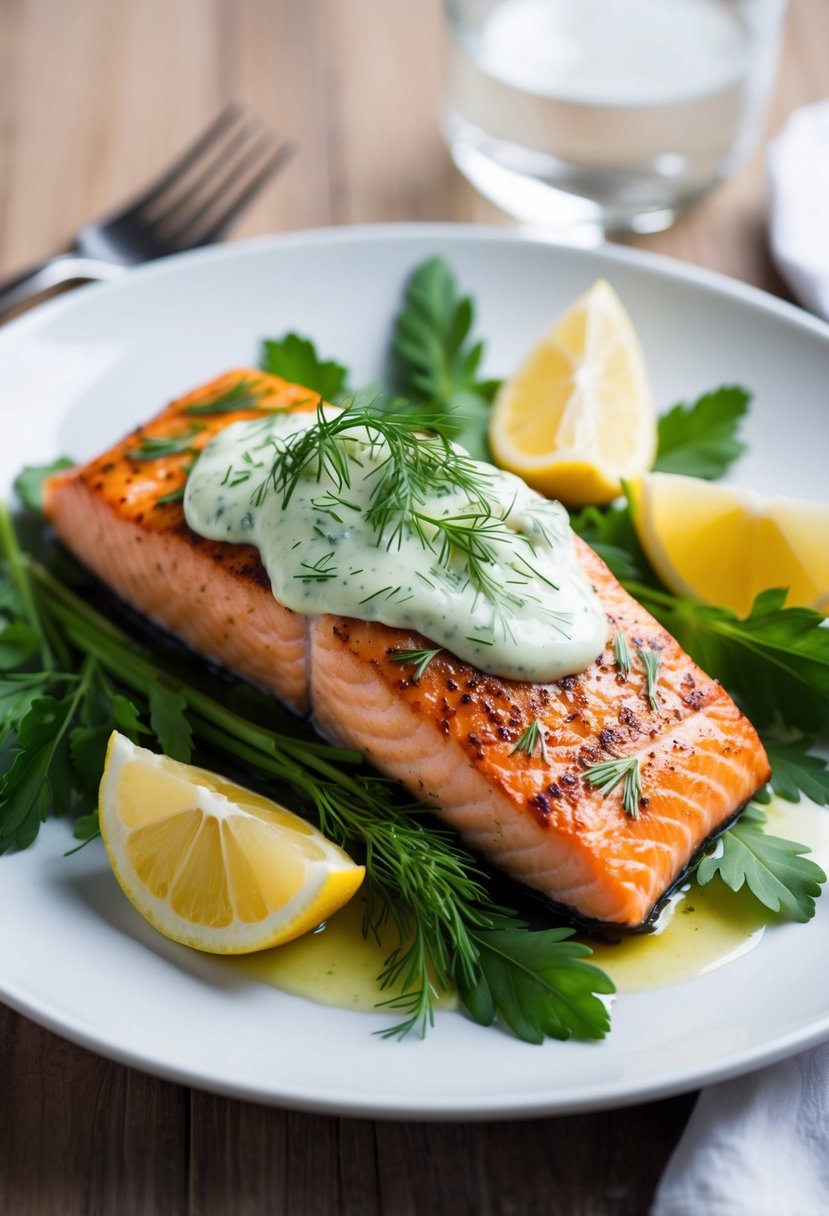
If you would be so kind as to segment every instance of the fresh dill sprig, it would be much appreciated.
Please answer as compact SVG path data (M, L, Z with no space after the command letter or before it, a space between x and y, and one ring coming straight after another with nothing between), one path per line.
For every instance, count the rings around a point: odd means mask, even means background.
M640 763L638 755L600 762L588 768L583 775L594 788L598 787L606 799L620 782L624 782L622 797L623 808L628 816L635 819L639 817L639 804L642 794Z
M184 499L186 487L186 481L195 464L195 459L185 465L181 466L180 472L184 474L185 480L171 492L156 499L155 506L163 506L182 503Z
M645 668L647 683L647 696L653 711L659 711L659 702L657 694L657 687L662 658L661 653L651 648L637 648L637 654Z
M510 752L511 756L517 752L524 752L530 757L534 754L536 747L540 748L541 756L546 764L548 757L545 732L543 724L536 718L529 725Z
M322 582L330 580L338 576L338 566L330 564L335 552L331 551L321 556L315 563L300 562L302 573L294 575L294 578L304 581L313 581Z
M430 663L442 652L442 647L430 649L403 649L396 651L389 656L391 662L400 664L411 663L415 665L415 670L410 678L413 683L418 683Z
M632 658L628 644L624 634L617 630L614 636L613 645L615 660L616 664L626 675L630 673L632 665Z
M414 536L436 561L432 573L459 587L468 586L494 609L495 617L507 632L510 613L524 602L515 589L527 587L533 577L549 583L532 565L533 538L510 525L511 507L494 509L492 478L486 468L456 447L440 429L445 420L425 409L375 410L356 399L335 415L320 402L311 425L284 438L271 438L273 457L269 471L253 492L252 502L259 507L269 492L281 495L283 508L288 505L301 479L310 477L333 485L313 501L319 510L341 523L343 511L360 511L348 492L359 477L370 490L363 514L379 548L392 549L406 536ZM432 504L443 497L464 504L461 510L438 512ZM540 610L564 632L568 619L541 606ZM510 577L505 581L500 572L505 548L509 554ZM543 520L532 528L538 536L546 535Z
M461 562L463 577L477 594L500 611L520 607L523 601L505 585L499 574L497 544L515 545L516 540L528 540L508 526L502 517L489 512L475 511L452 516L437 516L415 511L410 516L411 527L423 546L436 554L438 566L447 571L454 572L458 557ZM526 575L520 584L527 585Z
M144 436L137 447L128 449L126 454L128 459L142 462L187 453L195 453L190 443L194 436L204 429L202 424L192 423L186 430L174 436Z
M337 414L327 413L321 400L318 404L312 425L274 443L274 457L270 471L256 493L261 500L269 489L281 494L284 507L288 504L300 479L309 475L319 480L328 475L340 493L351 484L353 471L361 467L359 451L367 446L370 452L388 449L385 457L372 472L373 484L368 511L371 525L380 538L389 542L388 529L402 517L406 518L434 492L458 490L487 511L489 479L476 461L454 447L443 430L444 422L439 414L428 410L391 409L378 412L356 398Z
M185 407L182 412L187 415L208 416L258 408L264 395L264 389L260 378L243 378L224 392L203 402L198 402Z

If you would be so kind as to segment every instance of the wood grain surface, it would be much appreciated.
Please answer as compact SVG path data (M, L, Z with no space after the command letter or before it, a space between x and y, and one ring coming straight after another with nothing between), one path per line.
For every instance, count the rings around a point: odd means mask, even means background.
M0 273L64 246L77 226L135 191L227 102L238 98L300 145L296 160L247 213L233 237L320 225L402 220L504 221L455 174L439 136L443 10L435 0L33 0L0 0ZM693 1095L618 1111L517 1123L423 1125L338 1119L257 1107L162 1082L84 1051L0 1006L0 1212L11 1216L171 1214L406 1216L424 1213L481 1216L645 1216L658 1177L692 1109ZM765 238L766 188L762 150L667 233L630 242L716 269L777 292L783 289L769 262ZM773 135L793 107L829 93L829 3L825 0L791 0L780 73L767 130Z

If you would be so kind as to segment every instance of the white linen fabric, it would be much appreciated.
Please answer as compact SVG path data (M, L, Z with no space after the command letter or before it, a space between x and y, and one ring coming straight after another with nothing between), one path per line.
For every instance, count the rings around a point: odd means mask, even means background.
M797 298L811 310L829 321L829 99L793 111L779 137L771 143L768 153L768 165L771 188L769 224L769 242L773 259Z
M829 1216L829 1043L747 1076L710 1086L701 1093L688 1125L667 1166L656 1193L650 1216Z

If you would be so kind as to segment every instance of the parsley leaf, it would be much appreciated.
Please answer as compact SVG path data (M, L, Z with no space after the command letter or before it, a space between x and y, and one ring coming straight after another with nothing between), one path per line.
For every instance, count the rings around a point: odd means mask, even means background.
M43 491L44 483L55 473L73 466L74 462L67 457L61 457L49 464L24 467L14 482L14 488L24 506L33 511L43 511Z
M784 607L786 590L770 589L759 593L746 619L729 609L680 599L646 586L627 583L626 588L650 609L703 669L720 680L732 695L736 696L755 725L769 725L780 719L789 727L813 733L829 723L829 630L822 627L823 615L805 607Z
M278 340L269 339L263 342L260 364L262 370L308 388L331 403L348 392L347 369L335 361L324 361L320 359L312 341L295 333L288 333Z
M699 398L691 405L679 403L658 419L658 451L654 467L657 471L682 474L707 479L719 478L745 450L745 445L737 437L740 423L747 413L751 395L739 386L724 386Z
M21 665L34 656L40 649L40 639L38 633L29 625L21 620L14 620L0 630L0 670L6 671Z
M497 1016L522 1040L540 1045L545 1036L561 1038L599 1039L607 1033L610 1024L608 1010L598 994L610 994L616 991L612 981L600 970L584 961L592 953L588 947L568 940L575 931L561 928L529 932L525 922L506 918L493 918L496 928L472 930L471 936L479 951L479 970L473 983L461 973L456 977L463 1006L479 1024L490 1026Z
M750 805L735 825L724 833L715 851L700 862L696 873L697 883L705 886L716 874L733 891L739 891L745 884L759 902L772 911L786 913L799 922L806 922L814 916L815 902L827 877L821 868L802 854L809 852L809 847L768 834L763 830L767 816L758 806Z
M396 361L396 389L410 400L436 407L452 422L453 437L477 459L489 459L487 433L491 403L500 381L478 379L477 374L483 354L483 343L468 341L474 317L472 299L459 295L453 274L443 259L435 257L418 266L410 277L405 290L403 309L396 318L393 351Z
M656 578L636 536L628 505L610 507L604 510L591 505L570 516L571 527L605 562L616 578L623 582L631 580L644 583L655 583Z
M100 836L100 828L97 807L95 810L86 815L79 816L75 821L73 831L74 837L84 843L88 843L92 840ZM78 850L71 850L72 853Z
M65 743L65 732L77 705L77 693L58 700L51 696L36 698L19 724L16 741L18 749L10 766L0 779L0 853L14 845L20 849L27 847L37 835L41 823L50 811L58 813L65 809L60 784L54 780L53 766L57 760L63 770L61 750Z
M192 731L186 716L187 700L181 692L171 687L160 679L155 679L149 690L149 707L151 728L165 754L178 761L189 762L192 754Z
M829 768L823 758L808 751L814 741L805 735L787 742L764 740L772 769L771 785L776 795L792 802L799 802L801 792L817 804L829 806Z

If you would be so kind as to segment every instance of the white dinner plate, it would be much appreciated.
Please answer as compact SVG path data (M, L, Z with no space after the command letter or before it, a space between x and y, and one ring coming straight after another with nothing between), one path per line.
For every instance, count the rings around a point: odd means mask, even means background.
M731 477L745 486L826 500L829 447L829 327L758 291L689 267L620 249L591 251L523 240L501 230L427 225L305 232L199 251L137 269L115 284L85 288L9 325L0 334L1 471L6 483L21 464L64 453L89 458L176 395L228 368L254 362L260 338L293 329L314 338L323 354L348 364L355 384L381 375L404 281L415 264L434 253L445 255L477 306L477 332L487 340L486 372L506 373L562 308L603 275L617 287L640 334L661 408L725 382L745 384L756 393L747 432L751 447ZM769 930L758 948L696 980L615 999L611 1036L599 1044L549 1042L537 1048L447 1011L424 1041L387 1042L370 1033L389 1019L315 1005L245 978L214 960L168 942L143 923L116 887L99 842L66 859L71 826L50 821L29 851L0 858L0 999L56 1032L112 1058L178 1081L240 1097L329 1113L437 1119L525 1116L617 1105L676 1092L753 1068L829 1036L829 897L810 924Z

